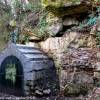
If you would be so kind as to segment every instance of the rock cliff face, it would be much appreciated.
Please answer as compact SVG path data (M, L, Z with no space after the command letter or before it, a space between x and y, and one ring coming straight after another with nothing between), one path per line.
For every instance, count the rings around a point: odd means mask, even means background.
M58 71L58 73L60 80L60 87L61 91L60 95L71 96L87 95L94 87L98 87L100 86L100 34L100 21L99 23L100 17L100 9L98 5L97 7L93 0L41 0L42 7L42 11L37 13L29 12L25 18L24 20L25 24L24 26L25 26L22 32L29 35L29 41L30 41L29 45L38 46L42 48L44 52L48 54L50 58L52 58L54 61ZM43 40L43 36L44 38L46 34L46 39Z
M87 12L92 10L92 2L88 0L89 1L81 0L62 0L64 1L60 0L42 0L42 5L45 10L48 11L47 20L46 18L48 25L48 27L47 32L52 36L56 36L58 34L63 34L59 32L63 32L62 31L65 26L69 26L73 25L77 26L78 25L78 21L79 21L77 17L76 15L78 14L78 17L82 15L80 14L86 13L87 13ZM71 17L67 18L69 17L67 16L73 16ZM76 17L74 17L75 15Z
M90 28L87 23L90 18L91 11L93 2L90 0L87 1L83 0L42 0L42 2L43 8L47 10L48 12L48 16L47 14L46 20L48 23L47 31L51 37L46 40L39 43L41 47L54 61L59 71L60 82L61 88L61 95L72 96L79 96L80 94L84 95L88 94L90 90L97 86L100 86L100 77L99 79L100 71L100 48L97 48L97 39L96 34L98 34L98 28L100 25L100 24L95 23L95 25L93 24ZM94 12L96 12L95 9Z
M84 90L80 90L81 89L86 88L86 92L87 91L93 88L95 83L94 82L94 78L95 78L99 75L100 61L100 49L97 49L96 47L95 38L93 36L80 33L76 32L70 32L61 37L54 37L47 39L47 40L40 43L41 48L53 59L57 67L60 72L59 74L60 78L61 85L61 89L62 91L64 87L65 88L64 92L67 90L65 89L71 87L73 90L73 91L77 91L76 90L74 90L75 87L69 86L71 84L77 85L76 87L80 89L78 90L79 92L77 94L81 92L80 91L82 91ZM70 90L66 92L63 93L67 96L72 95L76 95L73 92L70 94L71 91ZM95 71L98 74L94 75ZM79 84L80 86L80 87L77 87L78 85L76 84ZM80 88L81 87L81 84L83 87L84 88ZM88 85L90 85L89 89L88 87L87 89ZM69 85L67 87L66 86L66 85ZM75 83L72 82L76 81L75 82ZM92 88L91 86L92 84ZM84 86L85 85L87 86Z

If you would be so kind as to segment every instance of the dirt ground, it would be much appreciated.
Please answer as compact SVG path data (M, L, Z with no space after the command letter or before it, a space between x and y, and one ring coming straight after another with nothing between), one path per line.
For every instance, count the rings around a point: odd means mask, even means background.
M20 95L20 97L8 94L4 93L0 93L0 100L86 100L81 97L77 98L74 98L76 97L70 98L65 97L53 96L39 97L31 96L25 96L21 97Z

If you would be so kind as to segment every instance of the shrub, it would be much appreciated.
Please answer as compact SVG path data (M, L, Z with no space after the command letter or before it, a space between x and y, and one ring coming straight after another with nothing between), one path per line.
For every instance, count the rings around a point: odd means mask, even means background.
M96 35L96 39L97 47L100 48L100 33L99 31Z

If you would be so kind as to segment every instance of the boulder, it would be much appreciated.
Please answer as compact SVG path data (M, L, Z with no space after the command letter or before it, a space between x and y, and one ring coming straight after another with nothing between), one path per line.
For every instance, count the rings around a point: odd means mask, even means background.
M56 1L52 0L42 0L42 4L43 8L53 13L57 16L71 15L77 13L88 12L86 11L90 10L92 3L90 2L88 2L89 0L85 2L85 0L83 4L82 0L58 0L60 1L54 0Z
M34 35L32 36L31 37L30 35L29 40L37 41L41 41L41 38L38 37Z
M50 36L55 36L61 31L63 27L62 23L62 19L53 15L52 13L49 13L46 20L48 24L48 27L47 32L48 32Z
M34 42L26 42L26 45L33 46L37 48L39 48L40 47L38 43L38 41Z
M59 23L55 22L55 23L49 26L48 28L48 32L50 36L56 36L62 29L62 23Z
M73 6L81 4L83 0L42 0L42 6L45 8L49 6L58 7L64 7ZM88 1L90 0L87 0L87 2L84 1L84 3L90 3Z
M65 26L78 25L79 23L76 19L72 18L67 18L63 20L63 25Z
M43 94L48 95L52 92L51 91L50 89L45 89L47 90L43 90Z
M62 0L64 1L60 0L56 1L58 0L53 1L55 0L42 0L42 5L45 10L49 12L46 18L46 22L48 23L47 32L50 36L57 36L58 34L62 34L59 32L61 32L63 28L63 24L65 26L69 25L67 26L72 25L77 25L80 23L74 18L63 19L63 17L73 15L77 13L78 14L86 12L91 9L92 4L90 3L92 2L88 2L88 1L83 4L82 1L83 0L76 0L78 1L74 0L69 0L71 1L67 0Z
M98 31L100 31L100 25L98 25L97 30Z
M36 95L43 96L43 92L38 90L36 90L35 93Z
M95 38L92 36L91 36L84 34L76 32L66 32L66 34L65 34L61 37L52 37L47 39L47 40L40 42L40 45L43 50L47 53L50 54L50 52L57 56L58 57L57 55L62 53L66 53L69 47L72 48L76 48L83 47L87 46L91 48L94 47L95 47L96 43L95 42Z

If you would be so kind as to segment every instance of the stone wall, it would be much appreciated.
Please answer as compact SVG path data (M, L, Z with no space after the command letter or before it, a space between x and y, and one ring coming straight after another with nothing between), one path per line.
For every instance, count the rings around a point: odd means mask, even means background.
M52 37L47 39L47 40L40 43L41 48L49 55L49 57L53 58L54 62L55 62L56 66L58 69L60 80L61 94L59 95L73 96L71 95L77 96L81 95L79 94L85 95L90 91L91 91L96 84L97 82L100 86L100 83L97 77L99 75L100 61L100 49L97 49L96 46L95 38L93 35L86 33L85 34L80 32L74 31L70 31L72 32L67 32L61 37ZM86 94L83 93L85 92ZM72 88L72 92L71 90Z
M61 64L62 58L65 53L66 55L66 52L70 52L69 49L72 48L72 50L84 47L92 48L96 46L95 38L91 35L87 34L85 34L78 32L73 31L71 32L66 32L64 36L60 37L52 37L47 39L47 40L40 43L41 48L46 52L47 52L48 55L54 58L54 61L58 61L57 65L58 63L58 65ZM73 52L75 51L70 51Z
M100 24L97 25L96 21L100 18L96 10L94 6L94 1L88 0L87 1L85 0L59 0L60 1L54 0L56 1L48 0L42 0L42 4L43 8L44 9L49 12L48 13L46 19L47 24L48 22L47 32L51 37L46 40L39 43L41 47L49 56L51 58L54 60L55 64L58 69L60 80L61 91L61 95L72 96L79 96L80 94L85 95L96 86L99 86L100 86L100 80L98 77L100 73L99 74L100 62L100 48L97 48L97 40L96 35L98 32L98 28L96 27L100 26ZM96 20L92 20L91 22L91 16L93 19L96 15L98 16ZM93 16L91 11L95 12L94 13Z

